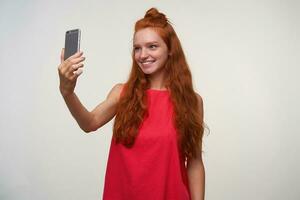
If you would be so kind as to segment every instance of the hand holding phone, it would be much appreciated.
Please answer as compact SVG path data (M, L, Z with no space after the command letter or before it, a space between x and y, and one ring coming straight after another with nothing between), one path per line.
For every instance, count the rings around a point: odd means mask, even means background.
M66 48L62 49L61 56L61 63L58 68L59 75L60 81L60 91L61 93L64 97L68 95L73 93L75 88L77 79L79 75L83 72L82 69L84 65L83 62L85 59L85 57L83 57L83 52L79 52L79 43L80 33L79 29L74 29L78 31L67 31L66 34L65 47Z

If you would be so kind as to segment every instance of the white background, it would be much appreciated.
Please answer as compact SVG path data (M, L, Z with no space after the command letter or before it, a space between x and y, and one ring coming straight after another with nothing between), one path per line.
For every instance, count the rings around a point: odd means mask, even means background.
M112 132L112 121L92 134L85 134L78 126L65 105L58 88L59 81L57 70L60 60L60 52L64 44L64 35L66 30L76 28L82 29L82 49L86 58L84 72L78 80L76 92L83 104L90 110L105 99L113 85L127 80L131 64L131 51L134 22L141 18L150 7L156 7L170 18L181 41L192 72L195 90L204 98L205 120L210 129L210 133L205 135L203 156L206 170L206 200L300 200L300 157L297 152L300 138L299 119L300 86L299 82L300 66L299 28L300 10L299 1L264 0L260 1L217 0L209 1L115 1L33 1L7 1L0 0L0 77L1 101L0 110L1 116L0 127L0 200L7 200L67 200L88 200L101 199L108 154Z

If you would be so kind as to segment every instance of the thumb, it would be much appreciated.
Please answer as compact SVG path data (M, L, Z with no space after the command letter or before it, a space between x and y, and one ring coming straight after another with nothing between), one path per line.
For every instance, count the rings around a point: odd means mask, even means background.
M64 60L64 48L62 48L61 52L61 56L60 57L62 63Z

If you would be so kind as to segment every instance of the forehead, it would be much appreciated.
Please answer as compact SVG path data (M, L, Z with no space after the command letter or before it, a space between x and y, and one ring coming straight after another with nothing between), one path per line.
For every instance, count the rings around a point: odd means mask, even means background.
M163 40L157 32L151 28L144 28L146 29L142 29L136 32L133 39L133 44L136 45L142 45L146 44L150 42L156 42L160 43L164 42Z

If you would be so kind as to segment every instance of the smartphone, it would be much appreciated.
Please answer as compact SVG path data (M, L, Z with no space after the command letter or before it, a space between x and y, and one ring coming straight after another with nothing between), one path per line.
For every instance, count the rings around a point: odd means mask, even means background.
M76 53L80 50L80 41L81 33L80 29L72 29L74 30L70 30L66 31L65 38L65 43L64 56L64 60L65 60Z

